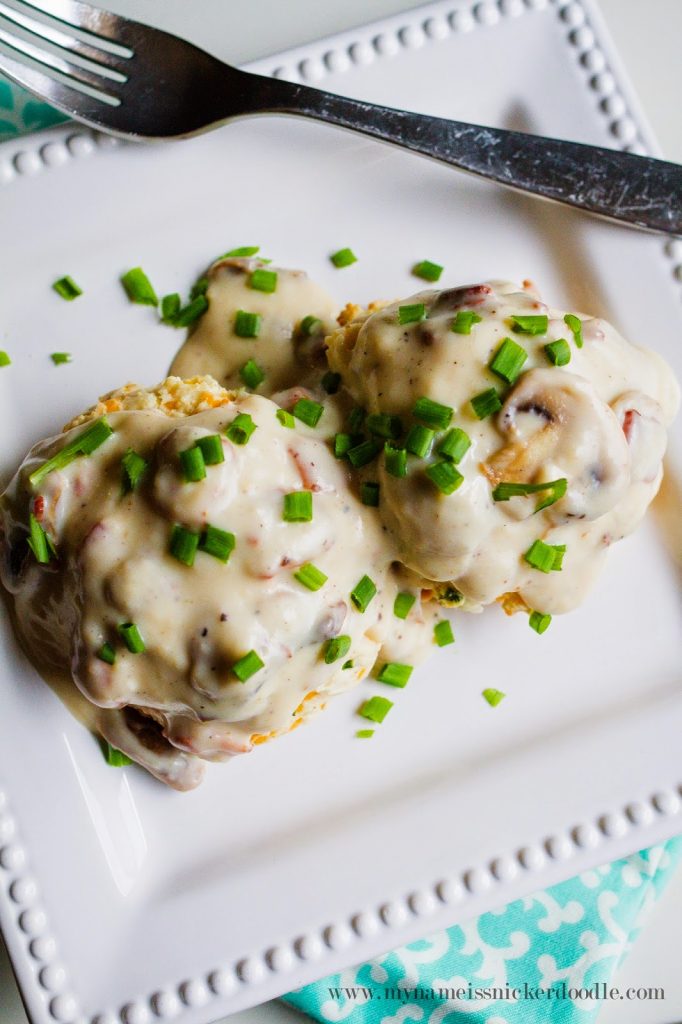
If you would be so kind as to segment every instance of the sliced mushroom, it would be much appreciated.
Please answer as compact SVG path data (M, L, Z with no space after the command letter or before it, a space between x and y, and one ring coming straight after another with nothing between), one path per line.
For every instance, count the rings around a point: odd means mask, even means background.
M659 403L649 396L637 391L629 391L620 396L611 406L620 423L630 451L632 482L652 483L660 472L667 441L667 435L663 411Z

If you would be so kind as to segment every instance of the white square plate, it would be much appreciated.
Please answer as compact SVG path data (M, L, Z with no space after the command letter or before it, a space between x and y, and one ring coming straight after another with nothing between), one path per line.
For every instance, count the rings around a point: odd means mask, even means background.
M314 724L227 766L214 766L199 791L173 794L136 769L108 769L95 743L32 670L5 627L1 665L3 741L0 747L0 919L33 1021L140 1023L173 1014L184 1024L198 1024L279 994L323 974L680 830L682 699L680 688L679 574L653 515L637 535L615 547L601 582L580 611L559 619L542 639L496 610L459 620L457 645L420 670L371 744L353 740L358 691L342 697ZM234 245L258 243L280 263L307 269L343 301L409 294L416 286L408 268L424 256L444 264L451 284L491 277L532 278L552 304L606 315L628 336L659 349L682 376L677 246L512 194L416 157L316 124L264 117L243 121L194 141L157 147L115 146L73 126L3 146L0 155L2 229L0 346L13 354L13 366L0 372L1 470L7 476L27 448L101 394L131 378L150 384L162 378L180 338L157 325L152 311L127 304L117 280L121 271L141 263L162 291L183 290L214 254ZM503 0L456 7L444 2L259 64L256 68L391 105L609 145L651 146L632 97L591 3ZM80 301L66 306L48 286L68 272L86 289ZM348 270L334 271L327 254L350 244L361 258ZM480 699L482 687L501 683L510 696L495 712ZM74 364L54 369L47 356L56 349L73 352Z

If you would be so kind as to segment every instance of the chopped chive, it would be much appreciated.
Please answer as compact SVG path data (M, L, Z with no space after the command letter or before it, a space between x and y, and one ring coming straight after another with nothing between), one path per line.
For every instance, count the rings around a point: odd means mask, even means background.
M209 524L204 529L199 540L198 549L203 552L212 556L224 563L228 562L236 543L234 534Z
M291 429L295 427L295 418L291 413L283 409L278 409L275 415L282 426Z
M315 592L321 589L328 580L328 576L311 563L304 563L294 574L294 578L310 591Z
M402 422L398 416L394 416L383 413L375 413L367 416L365 424L366 428L371 434L386 439L397 439L402 432L403 427Z
M181 296L177 293L171 293L162 297L161 302L161 318L164 323L170 324L174 324L175 320L181 309Z
M313 497L311 491L298 491L289 493L284 495L283 510L283 520L287 522L308 522L313 520Z
M383 442L378 439L372 439L363 442L349 449L347 455L348 459L355 468L360 468L368 464L376 458L383 448Z
M436 586L436 598L439 604L449 607L457 607L464 603L464 597L460 591L450 583L445 583Z
M393 611L394 616L400 619L405 620L414 605L416 601L416 596L409 592L399 592L394 600Z
M0 350L0 367L3 367L11 365L11 359L7 352L3 350Z
M371 721L378 723L382 723L393 706L393 702L381 696L373 696L364 702L358 710L359 715Z
M422 260L413 266L412 271L413 275L430 282L436 282L441 278L444 267L428 260Z
M426 474L429 478L444 495L450 495L461 486L464 479L463 475L457 470L452 462L447 460L441 460L427 467Z
M563 366L569 364L571 357L571 351L568 342L564 339L558 339L558 340L548 343L543 346L548 359L554 366Z
M348 659L342 666L342 670L348 670L353 668L354 667L354 663L353 659Z
M420 424L415 424L410 428L405 441L405 446L407 451L421 458L424 458L429 455L435 438L435 431L427 427Z
M258 268L251 273L249 280L249 285L252 289L267 293L274 293L277 287L278 275L276 271L268 270L262 268Z
M36 560L40 564L48 564L51 558L51 553L50 546L46 532L40 524L33 513L29 513L29 532L28 544Z
M347 433L337 433L334 438L334 454L336 458L343 458L348 452L353 445L353 436Z
M123 275L120 280L127 295L131 302L141 304L158 306L158 299L153 287L144 271L139 267L130 270Z
M398 324L403 325L420 322L426 319L426 309L424 303L417 303L398 306Z
M255 256L260 250L260 246L241 246L233 249L225 253L217 259L234 258L247 258Z
M293 415L308 426L312 428L316 427L324 411L324 405L306 398L300 398L294 405L292 409Z
M373 737L374 733L374 729L363 729L361 730L357 730L355 734L356 738L364 739L368 739Z
M227 437L232 443L242 446L247 443L257 427L250 414L239 413L231 423L225 432Z
M466 453L471 445L471 440L464 430L457 427L451 429L442 439L437 446L437 450L441 456L456 464L459 463Z
M475 312L462 310L457 312L450 328L451 331L462 335L470 335L472 327L483 319Z
M564 316L564 321L571 331L573 335L576 346L579 349L583 347L582 323L578 317L573 314L569 313Z
M534 631L541 635L548 629L552 619L551 615L536 611L532 611L529 616L529 625Z
M533 542L533 543L524 556L527 563L533 567L545 573L552 571L560 571L562 567L563 558L566 551L566 545L549 545L539 539Z
M114 432L104 415L91 424L73 440L65 445L57 454L45 462L29 476L29 481L33 487L37 487L50 472L64 468L81 455L90 455L106 441Z
M185 482L197 482L203 480L206 476L205 462L202 450L198 446L194 445L192 447L180 452L179 455Z
M265 380L265 374L260 366L253 359L249 359L240 369L240 375L242 380L246 386L254 390Z
M365 418L365 411L359 407L354 407L351 411L348 418L349 428L353 433L357 433L362 429Z
M262 320L262 316L259 314L242 310L238 310L235 315L234 326L234 332L237 337L246 338L257 338L260 332Z
M104 742L104 754L107 764L114 767L124 767L132 765L134 762L125 754L113 746L107 741Z
M387 441L384 446L384 462L387 473L395 477L402 478L407 475L407 451L403 448L397 448Z
M241 683L245 682L264 667L263 661L255 650L251 650L236 662L232 665L232 670Z
M497 350L489 365L490 370L509 384L513 384L517 379L528 356L525 350L510 338L505 338Z
M135 654L144 653L146 649L146 646L137 625L131 622L125 622L117 625L117 631L123 640L125 645L130 652Z
M201 317L207 311L209 304L208 300L205 295L199 295L191 300L189 304L179 310L173 321L173 326L180 328L189 326Z
M470 401L473 411L478 419L482 420L501 409L502 405L499 394L495 388L490 388L473 397Z
M169 551L172 556L185 565L189 567L193 566L195 560L195 556L199 545L199 533L190 530L176 523L172 529L169 545Z
M314 315L306 315L301 321L299 327L299 331L302 336L308 337L320 330L322 326L322 320Z
M518 333L534 336L546 334L548 329L549 321L547 315L515 315L510 318L512 325L512 330Z
M440 647L446 646L454 643L455 639L450 621L446 619L435 624L434 629L434 642Z
M110 665L114 664L116 660L116 653L112 644L108 642L104 642L96 653L96 657L100 660Z
M351 265L357 261L357 257L350 248L344 248L337 251L330 256L330 259L334 266L338 268L343 268Z
M216 465L224 462L224 451L221 437L217 434L203 436L197 439L194 445L201 450L205 465Z
M321 380L321 385L327 394L333 395L337 393L339 389L341 381L341 374L332 371L328 371L323 376Z
M442 404L434 401L427 397L420 397L413 406L412 413L415 418L433 429L446 429L450 424L454 411L451 407Z
M190 299L194 299L199 296L206 294L209 284L208 276L202 276L196 280L190 291Z
M539 493L545 491L550 492L545 499L541 499L534 512L538 512L553 504L565 495L567 488L567 478L561 478L547 483L532 484L505 482L501 482L493 489L492 496L494 501L506 501L513 497Z
M498 689L494 688L487 688L482 691L482 695L487 702L491 707L495 707L499 705L502 700L506 697L506 694Z
M380 500L380 485L375 482L364 482L361 484L360 493L361 501L363 505L371 507L378 507Z
M64 352L55 352L50 354L50 357L54 364L55 365L59 365L69 363L72 361L72 357L70 353Z
M343 658L349 652L351 645L351 637L347 635L340 635L326 641L323 646L324 660L326 664L331 664Z
M351 593L350 596L352 603L359 612L364 613L375 596L376 596L377 590L375 583L369 576L363 575Z
M71 276L67 275L54 282L52 286L53 290L61 297L67 301L72 301L84 293Z
M409 680L413 671L413 666L404 664L388 662L384 664L377 676L378 681L399 688L404 688Z
M141 456L131 448L129 447L121 460L123 475L123 492L127 493L134 490L137 486L148 467L148 462Z

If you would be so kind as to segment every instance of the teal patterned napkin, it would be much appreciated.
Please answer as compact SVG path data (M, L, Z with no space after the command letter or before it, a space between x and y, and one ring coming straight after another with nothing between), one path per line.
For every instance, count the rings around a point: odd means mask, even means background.
M316 982L284 997L289 1003L322 1022L346 1021L350 1024L386 1024L412 1021L427 1024L590 1024L604 1003L598 998L570 998L570 991L608 983L636 936L645 911L653 904L682 858L681 837L584 874L459 926L455 926L368 962ZM64 116L0 78L0 141L63 122ZM504 989L520 989L520 998L491 999L491 988ZM540 986L553 990L551 999L538 994ZM476 997L476 989L488 990L488 995Z

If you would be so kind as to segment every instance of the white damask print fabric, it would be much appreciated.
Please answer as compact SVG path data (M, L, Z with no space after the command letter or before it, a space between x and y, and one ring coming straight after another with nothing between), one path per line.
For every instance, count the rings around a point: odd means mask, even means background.
M400 948L374 960L320 980L286 996L286 1001L322 1022L346 1022L356 1024L591 1024L607 999L638 998L637 993L615 990L612 978L617 967L631 947L647 913L682 859L682 837L595 869L509 905ZM639 998L658 998L653 992Z

